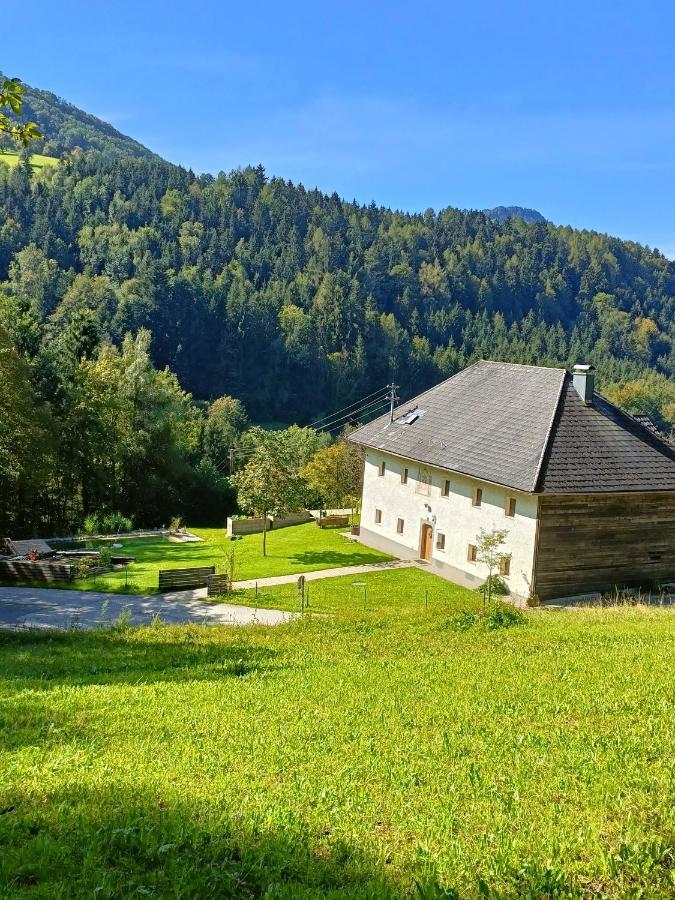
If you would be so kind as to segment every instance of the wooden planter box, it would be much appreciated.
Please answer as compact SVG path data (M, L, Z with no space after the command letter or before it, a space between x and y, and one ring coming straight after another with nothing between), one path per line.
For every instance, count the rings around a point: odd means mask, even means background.
M347 527L349 523L349 516L332 515L322 517L316 522L320 528L335 527Z

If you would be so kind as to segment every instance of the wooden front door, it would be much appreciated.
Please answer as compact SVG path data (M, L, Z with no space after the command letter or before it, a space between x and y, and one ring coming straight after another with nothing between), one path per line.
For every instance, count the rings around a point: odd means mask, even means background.
M432 549L432 527L428 524L422 524L421 547L421 558L430 562Z

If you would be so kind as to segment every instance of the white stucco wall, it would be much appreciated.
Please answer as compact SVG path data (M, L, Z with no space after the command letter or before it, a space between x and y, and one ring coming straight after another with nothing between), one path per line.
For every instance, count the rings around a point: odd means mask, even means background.
M433 531L432 562L453 567L483 580L487 575L487 567L481 564L469 562L467 558L469 542L475 544L479 530L505 529L509 531L503 551L512 554L510 576L505 579L512 593L525 597L529 595L534 559L538 498L530 494L514 491L443 470L425 466L395 456L370 450L366 454L361 519L363 540L367 543L371 535L397 545L402 556L419 557L422 523L431 524ZM516 498L516 517L510 517L505 514L507 496ZM428 496L420 492L420 476L425 473L431 477ZM481 507L471 505L474 487L483 488ZM435 546L438 531L445 533L445 550L440 550ZM450 481L449 497L441 496L445 479ZM397 534L397 520L400 516L404 521L404 534ZM408 484L401 483L401 472L408 467ZM381 525L375 522L375 509L383 511ZM384 460L386 465L384 477L379 475L379 465Z

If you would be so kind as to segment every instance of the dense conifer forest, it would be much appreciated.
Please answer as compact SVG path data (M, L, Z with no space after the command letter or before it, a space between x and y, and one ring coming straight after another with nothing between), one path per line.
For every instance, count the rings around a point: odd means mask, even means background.
M598 367L600 389L631 411L647 412L666 432L675 424L675 264L655 250L596 233L449 208L415 215L354 203L267 175L261 166L201 177L144 152L134 155L113 143L102 151L67 150L57 167L33 171L27 159L12 168L0 165L0 362L3 377L0 452L0 524L50 530L71 525L99 506L121 509L148 524L179 511L218 516L229 490L226 480L210 466L204 435L214 406L229 441L237 441L244 409L252 421L306 424L396 380L404 399L482 357L548 365L590 361ZM236 428L223 421L222 396L237 398ZM37 152L64 144L59 132L39 122L48 141Z

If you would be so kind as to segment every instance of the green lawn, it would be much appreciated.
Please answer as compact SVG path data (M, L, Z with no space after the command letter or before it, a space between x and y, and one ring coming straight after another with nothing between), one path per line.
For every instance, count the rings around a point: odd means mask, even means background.
M37 154L33 154L30 160L33 167L37 169L52 167L58 166L59 162L58 158ZM12 167L18 164L20 158L19 154L4 151L0 151L0 164L4 164Z
M377 616L383 607L389 614L399 609L403 614L446 609L456 611L459 607L477 609L481 599L479 595L446 581L435 575L415 568L390 570L362 575L349 575L306 582L305 596L308 614L335 615L345 612ZM301 608L300 594L296 584L235 591L220 598L224 602L299 612Z
M80 632L0 634L0 896L36 898L123 897L417 898L672 897L675 892L675 805L672 752L675 742L675 610L631 608L559 612L528 610L524 625L502 630L457 629L456 614L475 605L477 596L417 570L368 574L368 604L345 578L312 585L309 610L331 612L275 628L167 627Z
M325 568L363 564L392 558L341 536L340 529L319 529L315 523L279 529L268 534L266 558L261 555L261 534L243 536L240 540L230 541L224 529L194 529L194 533L203 538L205 543L185 544L172 543L167 538L139 538L120 541L125 547L118 552L136 556L137 562L129 567L128 573L117 571L73 582L72 587L80 590L93 589L115 592L145 593L157 590L159 569L212 565L216 565L218 571L226 571L226 554L234 547L236 555L235 579L240 580L311 571Z

